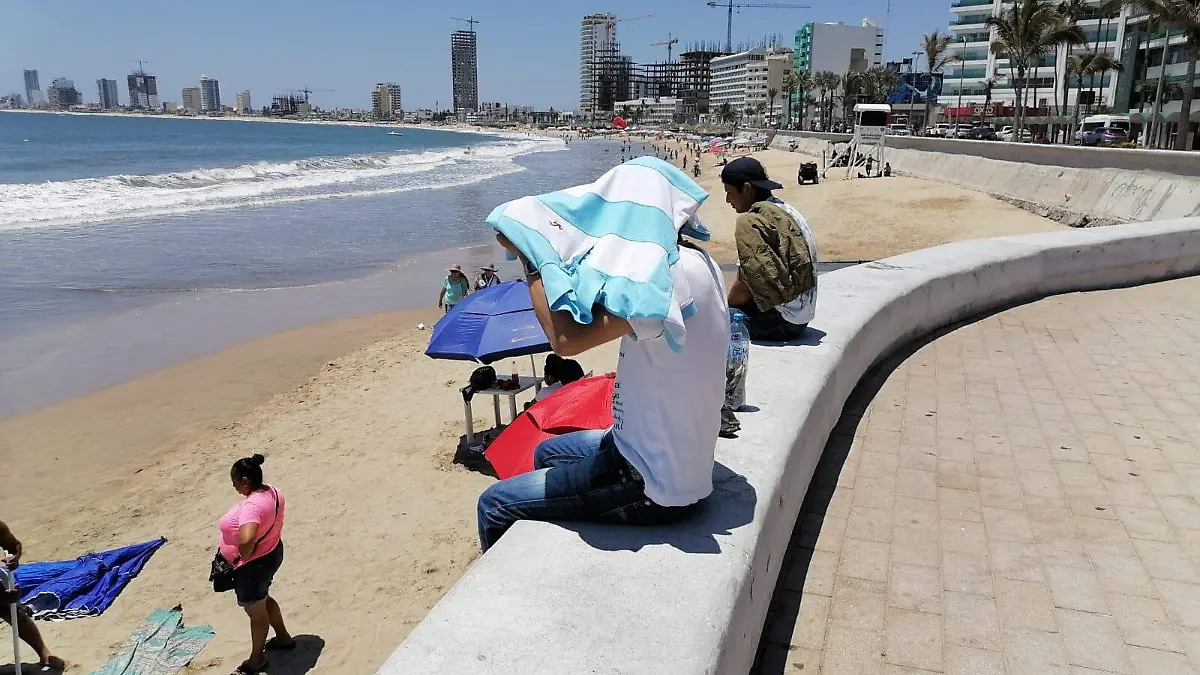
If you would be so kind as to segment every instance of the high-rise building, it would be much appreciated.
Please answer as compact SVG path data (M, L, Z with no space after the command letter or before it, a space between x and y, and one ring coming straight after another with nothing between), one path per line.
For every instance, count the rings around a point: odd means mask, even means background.
M52 81L50 88L47 91L47 97L49 105L54 108L65 109L78 104L82 103L82 97L76 88L72 80L64 78L57 78Z
M479 106L478 93L477 50L477 36L475 30L458 30L451 34L452 85L453 107L456 111L460 110L477 111Z
M200 87L189 87L183 89L181 93L182 106L184 110L194 113L200 112L202 108L202 97Z
M730 55L711 59L712 76L709 97L710 114L726 104L738 115L755 111L761 103L763 119L777 116L783 105L782 98L779 94L784 76L791 68L792 50L780 47L760 47ZM768 93L773 89L777 92L773 101Z
M41 102L42 96L39 80L38 70L35 69L31 70L24 70L25 97L27 104L31 107L35 107Z
M949 8L955 18L948 26L953 42L950 49L955 59L944 71L941 104L954 107L961 98L963 106L986 102L986 80L993 79L991 102L1006 106L1015 105L1014 74L1007 55L991 53L990 46L996 36L996 30L986 25L986 20L1012 4L1001 0L953 0ZM1087 10L1077 21L1087 41L1069 50L1054 50L1044 55L1027 71L1025 84L1030 93L1026 106L1047 109L1054 107L1056 88L1062 111L1056 114L1072 115L1077 96L1082 92L1084 111L1088 109L1087 101L1120 109L1123 102L1115 99L1120 72L1114 71L1093 77L1085 76L1083 90L1075 88L1072 75L1064 102L1061 94L1067 59L1070 55L1092 51L1106 52L1121 60L1124 36L1139 24L1143 31L1141 40L1145 41L1144 23L1137 23L1130 10L1124 10L1118 15L1106 15L1099 10L1104 0L1084 0ZM1151 40L1151 66L1147 74L1152 81L1158 77L1157 66L1162 63L1163 41L1160 33ZM1173 47L1168 53L1167 76L1184 75L1186 58L1174 60ZM918 72L924 68L924 63L915 67ZM960 55L965 59L961 62L956 59ZM1168 115L1172 108L1164 107Z
M385 120L403 119L403 115L400 85L393 83L377 83L372 93L372 109L376 119Z
M795 33L794 68L799 71L817 72L828 71L840 74L851 71L864 72L883 63L884 31L867 18L858 27L841 23L808 23Z
M129 94L129 107L135 109L160 110L160 102L158 94L156 76L145 73L144 69L140 68L126 78Z
M610 13L585 15L580 24L580 95L579 104L580 112L593 116L602 111L613 111L615 101L629 99L632 62L621 56L617 33L618 16Z
M237 91L235 95L235 107L238 113L243 114L249 113L252 108L250 90Z
M97 82L100 107L106 110L114 109L119 107L119 99L117 81L113 79L99 79Z
M218 112L222 109L219 88L219 82L215 79L210 78L206 75L203 75L200 80L201 100L201 110L205 112Z

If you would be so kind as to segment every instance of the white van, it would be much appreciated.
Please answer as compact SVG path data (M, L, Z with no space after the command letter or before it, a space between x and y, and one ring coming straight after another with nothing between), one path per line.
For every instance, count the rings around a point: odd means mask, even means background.
M1101 114L1087 117L1083 120L1080 127L1075 134L1075 141L1083 143L1089 138L1108 128L1120 128L1127 136L1132 128L1129 116L1125 115L1115 115Z

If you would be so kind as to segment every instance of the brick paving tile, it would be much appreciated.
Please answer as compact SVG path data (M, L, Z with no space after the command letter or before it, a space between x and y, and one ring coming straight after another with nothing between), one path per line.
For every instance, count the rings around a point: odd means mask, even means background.
M816 471L771 603L753 675L915 675L937 673L948 675L1200 675L1200 302L1200 278L1126 289L1056 296L968 323L894 357L869 373L851 399Z

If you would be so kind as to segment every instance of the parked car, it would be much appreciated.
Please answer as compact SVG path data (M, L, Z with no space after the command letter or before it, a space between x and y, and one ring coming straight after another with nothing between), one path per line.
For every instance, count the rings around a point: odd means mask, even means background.
M1118 129L1124 132L1127 136L1131 129L1129 116L1123 115L1093 115L1084 119L1075 134L1075 141L1083 145L1097 145L1100 140L1100 134L1107 129Z
M940 123L930 127L927 131L927 135L934 137L947 137L947 132L953 125L946 123Z
M976 126L971 129L969 133L968 138L972 140L984 140L993 141L998 140L998 135L995 129L989 126Z
M906 124L890 124L887 128L887 134L895 136L910 136L913 134Z
M1097 136L1093 145L1104 147L1111 147L1118 144L1123 143L1128 140L1128 135L1123 129L1116 127L1109 127L1099 131Z
M998 135L998 140L1008 142L1012 142L1015 140L1013 127L1009 126L1004 126ZM1022 129L1020 133L1020 142L1032 142L1032 135L1030 131L1026 129Z
M946 138L965 139L970 137L972 126L968 124L955 124L946 133Z

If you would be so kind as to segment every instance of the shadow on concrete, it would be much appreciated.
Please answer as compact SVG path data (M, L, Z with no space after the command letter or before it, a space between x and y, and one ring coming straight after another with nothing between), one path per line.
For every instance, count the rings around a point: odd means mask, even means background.
M667 545L689 553L716 554L722 551L717 536L728 535L735 529L752 522L757 501L756 491L743 476L718 462L714 466L713 477L714 489L712 495L702 502L696 513L680 523L658 526L603 525L590 523L562 523L563 527L576 531L585 542L598 549L615 551L620 550L637 551L646 546Z
M293 636L297 645L294 650L286 651L269 651L270 666L267 671L274 675L304 675L314 669L326 644L325 640L319 636L306 634Z
M750 342L755 345L771 347L776 346L815 346L820 345L823 339L827 334L823 331L810 325L801 336L795 339L787 341L772 341L753 339Z

